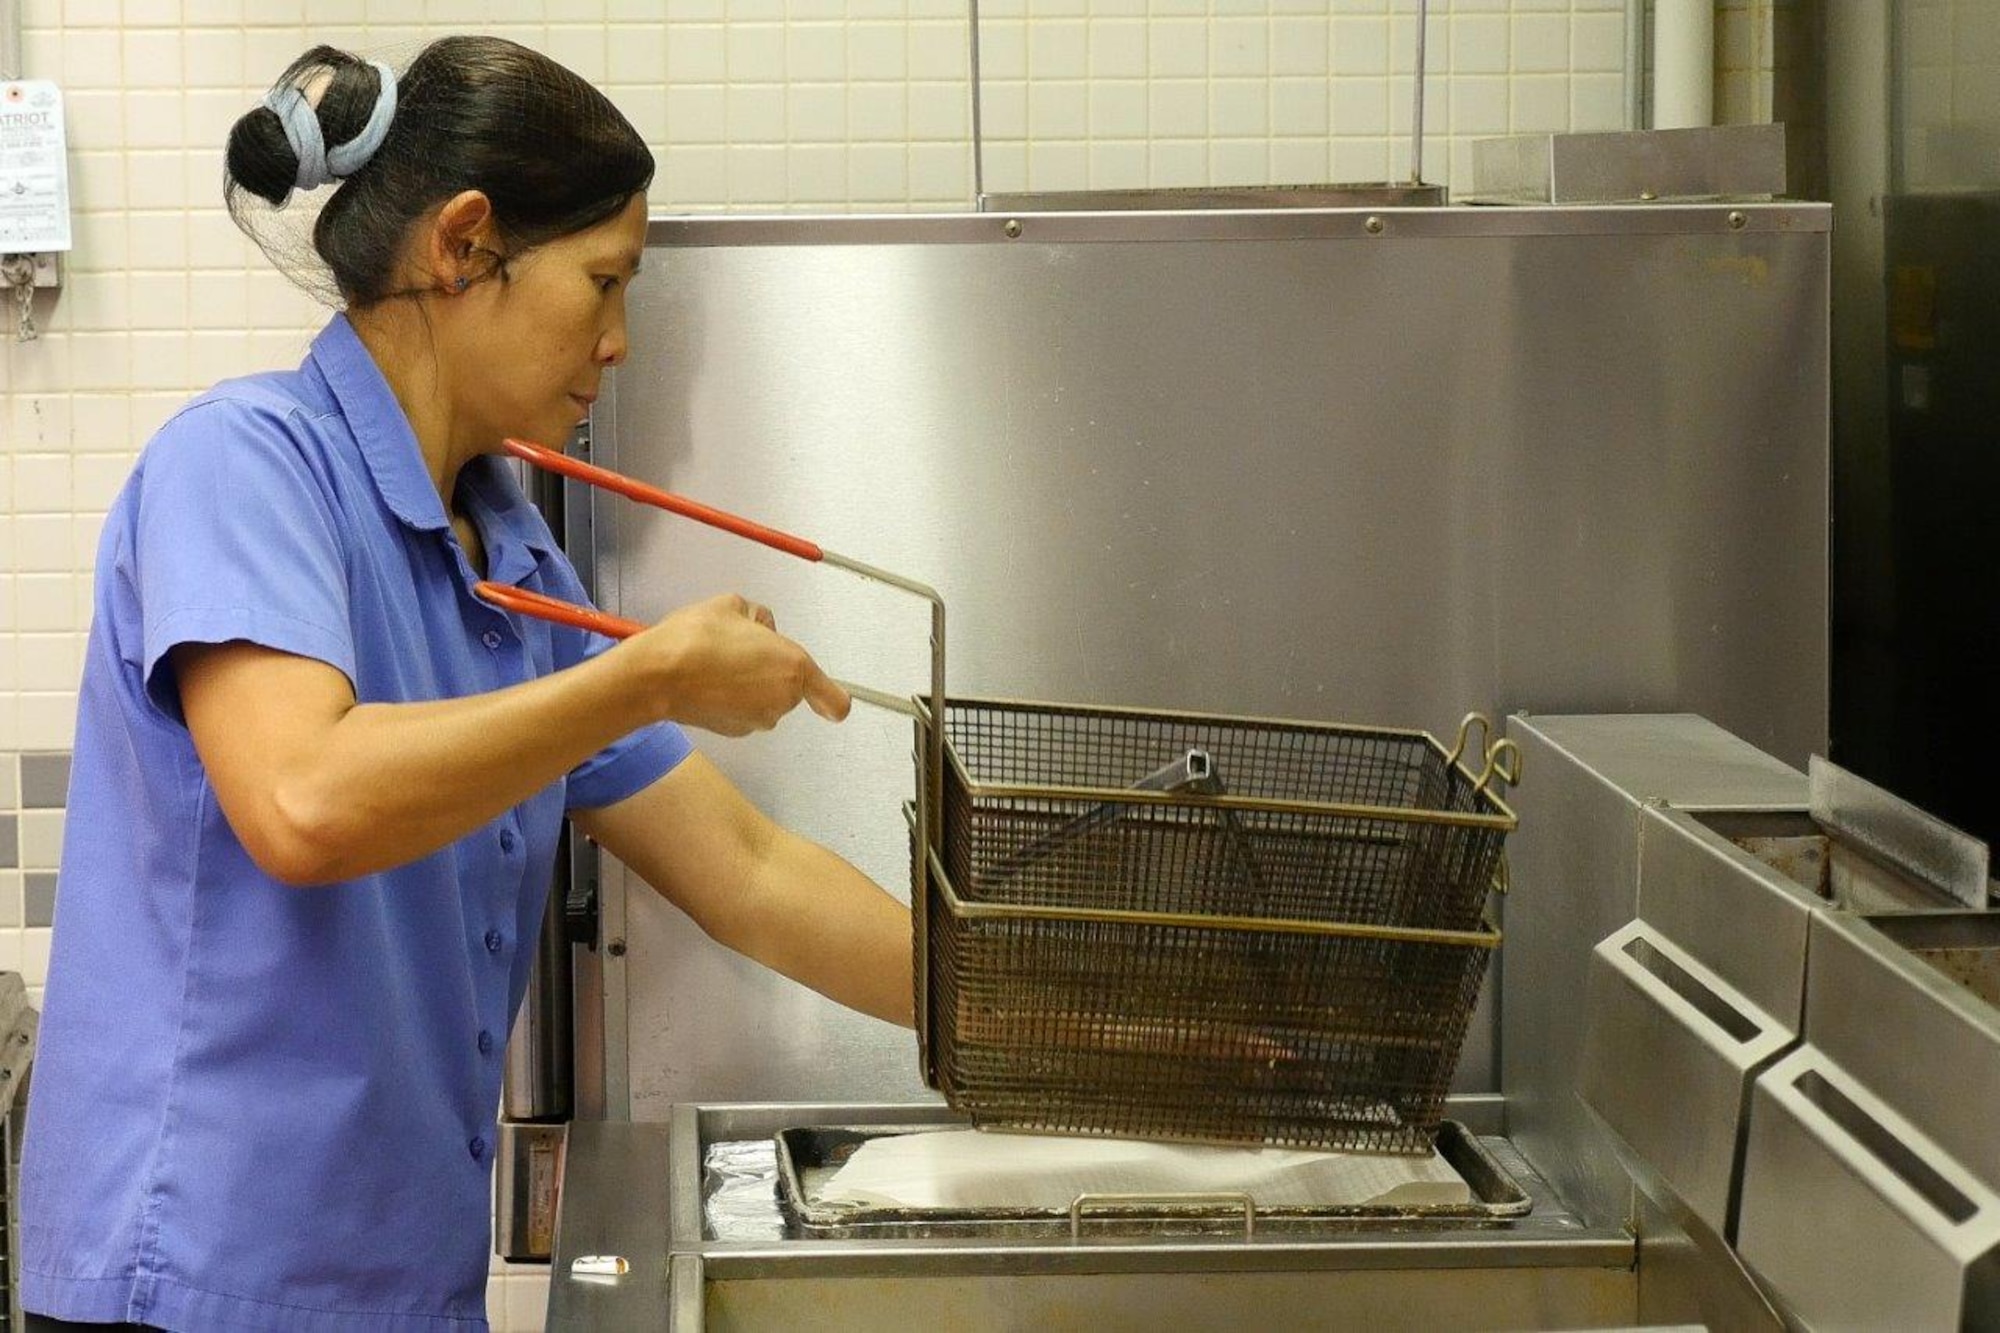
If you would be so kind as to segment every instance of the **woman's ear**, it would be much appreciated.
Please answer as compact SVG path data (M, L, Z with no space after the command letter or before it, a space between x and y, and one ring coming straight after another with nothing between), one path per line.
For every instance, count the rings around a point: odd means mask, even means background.
M477 276L479 267L474 261L474 255L487 248L484 243L492 229L492 208L489 198L481 191L469 190L456 195L439 207L426 229L422 256L430 284L445 290L463 290L464 282Z

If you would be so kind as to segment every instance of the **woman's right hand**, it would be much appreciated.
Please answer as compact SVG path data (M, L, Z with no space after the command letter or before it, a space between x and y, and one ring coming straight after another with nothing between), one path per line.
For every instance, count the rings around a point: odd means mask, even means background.
M803 700L817 715L833 722L845 719L852 704L847 692L827 676L803 648L778 633L770 611L731 593L679 609L627 642L631 650L648 656L658 683L663 715L671 720L728 737L770 729Z

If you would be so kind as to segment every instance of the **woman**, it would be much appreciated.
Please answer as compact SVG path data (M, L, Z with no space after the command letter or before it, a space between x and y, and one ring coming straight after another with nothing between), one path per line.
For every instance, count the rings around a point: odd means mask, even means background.
M548 59L498 39L450 38L426 47L402 76L324 47L297 60L230 135L228 201L241 224L300 189L337 182L312 235L344 303L297 371L226 382L186 407L153 438L106 522L81 699L61 890L23 1167L23 1305L45 1319L172 1328L483 1328L491 1155L506 1033L525 986L563 814L723 942L856 1009L908 1024L911 990L908 911L833 854L774 827L696 753L677 723L731 735L770 727L800 702L837 721L850 701L761 609L727 596L679 611L622 645L498 612L470 592L482 577L579 600L577 577L494 453L505 435L562 441L625 353L624 290L639 266L652 156L608 100Z

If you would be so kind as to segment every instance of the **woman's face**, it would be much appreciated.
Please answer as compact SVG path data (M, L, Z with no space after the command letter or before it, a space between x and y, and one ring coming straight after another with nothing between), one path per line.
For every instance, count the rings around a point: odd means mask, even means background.
M627 354L625 296L642 254L646 227L646 200L636 195L619 214L589 229L539 246L507 264L507 275L478 281L452 299L460 374L452 376L458 418L474 426L487 448L497 448L501 438L515 435L560 448L597 396L605 368L621 363Z

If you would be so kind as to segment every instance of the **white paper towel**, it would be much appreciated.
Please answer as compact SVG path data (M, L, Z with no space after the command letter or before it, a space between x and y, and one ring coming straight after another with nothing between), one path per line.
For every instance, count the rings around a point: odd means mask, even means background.
M1259 1207L1404 1206L1465 1204L1471 1201L1470 1187L1435 1150L1424 1156L1193 1146L1103 1139L949 1130L888 1136L867 1141L826 1183L819 1195L822 1202L908 1208L996 1208L1067 1209L1079 1194L1248 1193Z

